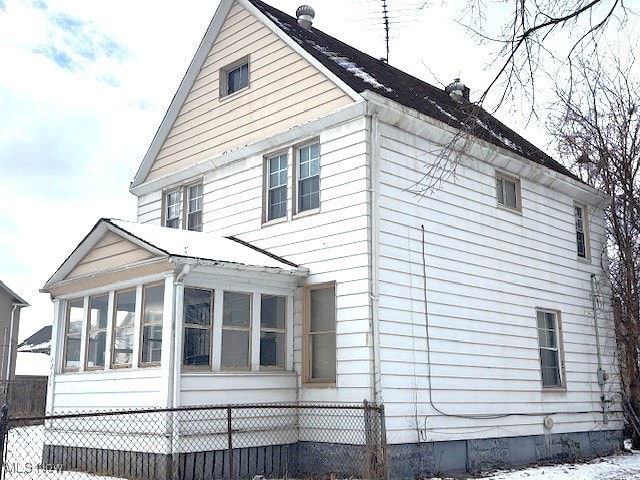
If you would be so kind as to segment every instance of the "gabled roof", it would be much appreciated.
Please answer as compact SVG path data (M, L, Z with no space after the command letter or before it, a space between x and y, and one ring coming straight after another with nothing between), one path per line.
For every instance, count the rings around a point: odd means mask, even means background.
M44 353L49 354L50 352L52 332L52 326L48 325L43 327L39 330L21 342L18 346L18 352Z
M306 269L264 250L232 237L223 237L213 234L168 228L150 224L135 223L121 220L104 218L99 220L93 228L47 282L42 290L46 292L53 285L64 280L92 249L108 232L112 232L159 258L172 259L187 259L204 261L218 265L249 270L259 269L292 274L306 275Z
M0 282L0 291L4 291L12 300L12 303L19 306L24 307L30 306L29 304L14 292L1 281Z
M435 119L439 120L457 129L461 129L490 143L514 152L525 158L568 176L577 179L569 170L544 152L499 121L479 106L469 103L461 103L454 100L443 90L427 83L396 68L383 61L370 56L342 42L314 27L307 31L299 26L296 19L259 0L248 0L286 34L330 71L358 93L370 90Z

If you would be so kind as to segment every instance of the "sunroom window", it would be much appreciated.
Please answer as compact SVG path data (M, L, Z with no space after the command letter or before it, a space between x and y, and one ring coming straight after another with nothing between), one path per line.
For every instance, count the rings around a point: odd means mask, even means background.
M105 363L106 337L108 321L107 315L108 307L108 295L102 295L89 298L89 312L87 339L88 343L85 369L95 369L104 367Z
M212 290L205 290L193 288L184 288L184 326L183 349L183 365L188 366L211 366L211 346L213 294Z
M164 299L164 284L152 286L148 286L143 289L143 312L142 321L141 364L144 365L159 364L161 360L163 321Z
M251 304L251 294L232 292L224 292L222 330L222 341L221 364L222 368L248 368L250 364L251 315L252 317Z

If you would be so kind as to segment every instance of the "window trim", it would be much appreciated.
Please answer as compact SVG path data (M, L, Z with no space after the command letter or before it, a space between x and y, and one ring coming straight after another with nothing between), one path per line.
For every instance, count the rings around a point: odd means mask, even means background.
M190 231L197 231L202 232L204 223L204 196L205 198L204 184L204 180L199 180L177 187L175 187L162 191L162 209L161 226L168 228L172 228ZM199 230L192 230L188 228L189 224L189 215L194 212L189 212L190 203L189 201L190 189L197 186L202 186L202 210L200 210L202 218L202 222ZM168 201L168 196L175 193L180 193L180 202L179 227L167 227Z
M311 303L311 292L315 290L328 289L333 288L336 302L334 312L335 330L332 331L337 341L337 296L336 281L306 286L303 289L303 327L302 350L302 367L303 371L302 380L303 386L311 388L321 387L330 388L337 386L337 343L335 353L336 371L334 379L324 378L312 378L312 353L310 325L311 323L310 313ZM326 334L331 331L325 331Z
M195 290L199 290L204 292L208 292L210 304L209 305L209 324L206 328L196 324L187 323L186 318L185 297L183 293L182 331L181 335L182 335L181 341L182 345L181 352L181 368L185 370L194 371L202 370L209 371L213 368L213 340L215 296L215 289L204 288L184 285L184 292L188 289ZM209 360L207 364L185 364L186 332L187 328L204 330L208 330L209 342Z
M288 296L281 294L273 294L261 292L259 295L259 300L261 304L261 312L260 317L258 320L259 327L258 338L260 353L260 358L262 355L262 349L261 336L262 332L273 333L278 333L283 334L285 351L284 352L284 361L282 365L262 365L261 358L257 359L258 366L260 371L285 371L287 367L288 342L287 321L289 313L288 309ZM262 300L264 296L271 297L279 297L284 299L284 327L281 329L269 327L262 327Z
M223 100L233 96L249 88L251 84L250 55L246 55L227 65L219 69L219 99ZM228 75L239 68L246 64L247 68L247 84L232 92L228 91L229 87L228 80Z
M104 370L107 365L107 337L109 329L109 292L102 293L89 296L86 311L85 327L86 329L86 341L84 347L85 351L84 360L84 371L97 371ZM89 356L90 336L92 332L99 332L103 331L105 335L104 342L104 351L103 364L96 366L89 366ZM99 297L106 297L107 303L107 309L105 314L107 323L104 328L99 328L91 329L91 312L92 300Z
M254 331L253 330L253 321L255 312L253 304L254 292L250 292L234 290L222 290L222 314L219 320L220 324L220 358L219 362L220 367L220 371L251 371L252 367L253 353L252 348ZM248 332L248 351L247 366L234 366L224 365L222 360L223 354L223 338L225 330L228 331L237 331ZM229 326L225 326L224 322L225 294L227 293L247 295L249 298L249 308L250 306L248 327Z
M287 221L289 217L289 192L290 170L290 153L289 149L277 151L264 156L263 165L263 201L262 224L272 224ZM269 218L269 193L271 189L270 184L270 160L281 156L285 154L287 165L286 170L287 174L286 183L284 184L286 195L285 203L286 207L285 215L279 217Z
M538 353L540 368L540 377L541 387L543 391L553 391L566 390L566 378L564 354L563 341L563 334L561 316L561 312L557 310L545 308L536 308L535 324L538 349ZM560 377L560 385L544 385L542 367L543 369L541 352L543 348L540 344L538 321L538 313L549 313L554 315L555 323L555 339L557 343L556 353L558 364L558 374Z
M496 170L494 183L495 185L495 195L496 203L497 207L511 212L515 212L522 213L522 207L521 182L519 178L504 173ZM504 188L504 181L509 182L515 184L515 189L516 203L515 207L510 206L504 202L500 203L498 195L498 188L497 183L499 180L503 182L503 190ZM504 199L504 191L503 194Z
M137 290L136 286L131 288L126 288L114 291L113 309L111 317L111 327L112 331L111 338L111 352L109 365L110 369L121 369L132 368L134 360L135 346L136 318L137 314L136 310L137 300ZM132 328L132 343L131 362L127 363L115 363L116 350L115 345L117 337L117 329ZM130 327L117 327L116 316L118 312L118 295L133 292L134 296L133 323Z
M82 297L77 297L66 300L66 304L64 322L64 333L61 364L62 362L61 369L62 373L79 372L83 363L82 353L83 349L83 332L85 328L87 310L86 299L83 295ZM68 349L68 344L70 320L71 304L77 302L82 302L82 325L79 333L80 337L80 343L78 365L77 367L70 367L66 365Z
M139 331L140 329L139 340L139 351L138 366L142 368L153 367L157 367L161 366L161 360L157 361L149 361L145 362L143 361L144 351L144 327L150 325L158 325L158 322L150 323L145 323L145 317L146 295L148 289L160 286L165 290L165 282L161 281L142 285L140 320ZM163 335L164 333L165 324L164 313L164 301L167 293L163 290L163 317L161 322L159 323L162 327ZM161 345L161 356L162 352L163 345Z
M589 214L587 205L575 201L573 205L575 230L576 236L575 240L576 244L576 255L578 260L582 261L591 262L590 230L589 227ZM585 255L580 255L578 247L578 238L579 233L582 233L585 251ZM582 224L582 232L579 232L578 229L578 222L577 211L579 208L582 212L582 216L581 220Z
M293 146L292 162L293 168L292 193L292 200L294 217L318 213L321 207L321 200L320 195L322 190L321 185L321 181L322 155L320 147L321 146L319 138L314 138ZM300 205L299 191L300 173L300 150L306 147L309 147L315 144L319 145L318 146L318 207L301 210Z

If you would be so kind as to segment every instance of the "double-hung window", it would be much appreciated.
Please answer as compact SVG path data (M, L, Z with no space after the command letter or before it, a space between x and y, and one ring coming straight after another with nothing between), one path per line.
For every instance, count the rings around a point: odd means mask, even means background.
M114 301L113 326L113 341L111 363L112 367L131 367L133 357L134 339L136 296L136 289L131 289L115 292Z
M560 346L561 341L559 315L558 312L545 310L537 310L537 326L542 383L543 388L556 388L563 387L562 356Z
M184 325L183 348L183 365L197 367L207 367L211 365L211 346L212 324L213 300L213 291L193 288L184 288Z
M261 297L260 333L260 367L271 367L284 368L286 363L286 337L285 333L286 315L286 297L274 295L263 295Z
M266 163L267 172L266 173L266 221L282 218L287 216L287 187L288 165L288 156L286 152L278 155L272 156L267 158Z
M514 210L521 210L520 189L520 184L519 180L499 174L496 174L496 196L498 205Z
M589 253L588 223L587 218L587 211L586 206L576 204L574 207L575 227L576 233L576 248L578 257L586 259L590 258Z
M65 338L64 355L63 370L78 370L80 366L80 357L82 336L84 313L84 299L80 299L70 300L67 305L65 328Z
M86 370L103 368L105 364L106 336L108 321L108 294L89 297L89 304L87 328L88 328L87 337L87 353L85 363Z
M195 231L202 231L203 223L203 208L204 202L203 183L197 183L181 188L169 191L164 194L163 221L163 225L168 228L185 229Z
M143 287L143 295L141 345L141 365L155 365L159 364L161 360L162 342L164 299L164 284L148 286Z
M303 146L297 148L297 197L296 201L297 205L296 212L302 212L319 208L320 204L320 153L319 144L318 142Z
M336 380L336 319L335 284L324 284L305 288L304 295L304 335L303 344L304 354L303 358L304 366L304 379L305 383L329 384L335 384Z
M251 294L234 292L224 292L223 303L222 336L221 367L228 368L249 369L250 363L251 323L252 313L251 306L252 298Z

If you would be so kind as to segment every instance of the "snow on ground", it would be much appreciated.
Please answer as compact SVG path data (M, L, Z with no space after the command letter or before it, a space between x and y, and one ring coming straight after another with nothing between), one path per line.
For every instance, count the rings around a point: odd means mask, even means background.
M640 450L629 453L599 458L584 463L551 465L547 466L537 466L519 470L505 471L499 471L473 478L482 478L488 480L640 480ZM434 477L430 480L444 480L449 477Z

